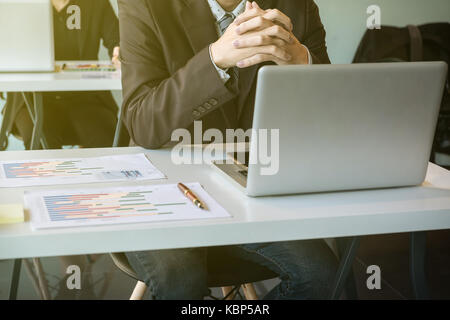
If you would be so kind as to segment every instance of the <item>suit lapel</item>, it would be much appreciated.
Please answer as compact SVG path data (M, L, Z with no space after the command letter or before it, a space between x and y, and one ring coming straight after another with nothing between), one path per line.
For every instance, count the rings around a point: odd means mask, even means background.
M210 44L216 41L218 37L214 19L209 6L206 0L181 0L184 2L184 6L181 11L181 20L186 33L194 53L197 53ZM250 91L259 66L254 66L249 68L239 70L239 88L241 93L241 97L246 97ZM272 8L273 0L255 0L262 9ZM238 112L238 118L241 116L245 102L240 100Z
M183 0L185 5L181 12L182 23L191 46L196 54L210 44L216 41L218 37L215 25L215 21L208 4L206 0Z

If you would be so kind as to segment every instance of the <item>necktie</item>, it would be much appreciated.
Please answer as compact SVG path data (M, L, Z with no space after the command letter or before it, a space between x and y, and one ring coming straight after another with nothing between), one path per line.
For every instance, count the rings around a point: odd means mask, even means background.
M232 24L235 19L234 15L230 13L226 13L218 22L219 29L220 35L221 37L225 32L231 23ZM234 67L230 68L228 72L233 79L233 76L236 81L240 78L239 77L238 68Z
M229 13L226 13L218 23L220 32L220 35L223 35L228 27L233 22L235 18L233 14Z

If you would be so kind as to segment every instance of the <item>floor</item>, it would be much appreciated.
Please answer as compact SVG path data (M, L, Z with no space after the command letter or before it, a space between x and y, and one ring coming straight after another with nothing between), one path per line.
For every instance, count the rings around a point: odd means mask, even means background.
M354 266L354 271L359 299L373 300L386 299L392 300L413 299L413 294L409 277L409 235L404 234L363 237ZM114 266L108 254L91 257L96 260L89 262L85 256L81 257L85 264L82 280L82 290L68 290L66 286L66 279L63 274L59 258L47 258L41 259L52 299L64 300L69 299L128 299L135 284L134 280L125 275ZM428 232L427 265L427 273L432 299L450 299L450 231ZM18 299L36 299L40 298L25 267L22 268ZM8 299L10 281L13 264L11 260L0 261L0 299ZM366 284L367 276L366 271L368 265L378 265L381 270L382 281L380 290L368 290ZM272 288L280 282L276 279L255 284L258 295L262 297ZM221 297L221 290L217 288L212 290L214 296Z
M136 282L117 269L108 255L100 255L95 257L96 261L91 263L86 261L86 266L82 270L81 290L71 290L67 289L65 276L62 271L60 258L45 258L41 259L50 294L52 299L61 300L75 299L78 300L94 299L120 300L129 298ZM23 264L22 266L20 285L17 298L20 300L39 300L40 296L26 268ZM9 289L13 266L13 260L4 260L0 262L0 300L8 299L9 293ZM275 279L264 283L256 283L255 288L260 296L264 296L268 291L268 287L274 287L279 281ZM220 288L212 288L212 295L219 298L222 297Z

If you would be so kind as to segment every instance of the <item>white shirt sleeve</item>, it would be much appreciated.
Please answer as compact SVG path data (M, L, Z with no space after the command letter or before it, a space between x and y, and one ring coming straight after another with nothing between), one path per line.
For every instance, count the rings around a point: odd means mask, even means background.
M308 64L311 65L313 64L312 57L308 48L304 45L303 45L306 49L308 53Z
M211 51L211 44L209 47L209 52L210 58L212 63L216 69L220 77L223 81L225 83L232 77L227 73L228 71L228 69L225 69L227 70L221 68L216 65L212 58Z

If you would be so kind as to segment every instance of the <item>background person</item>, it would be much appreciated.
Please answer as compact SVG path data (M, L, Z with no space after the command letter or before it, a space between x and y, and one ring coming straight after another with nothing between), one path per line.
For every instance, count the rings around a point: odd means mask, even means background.
M102 91L94 92L51 92L43 94L44 116L43 130L50 149L60 148L64 145L77 145L85 147L112 147L117 121L117 106L110 92ZM52 0L53 9L55 48L55 60L97 60L101 41L108 50L113 60L117 64L117 57L119 53L119 31L118 20L108 0ZM8 93L5 109L12 108L11 122L6 123L7 132L11 132L23 139L26 149L30 147L33 128L33 124L21 94L17 93ZM81 28L72 30L67 27L67 20L74 14L66 12L70 5L77 5L80 9Z

